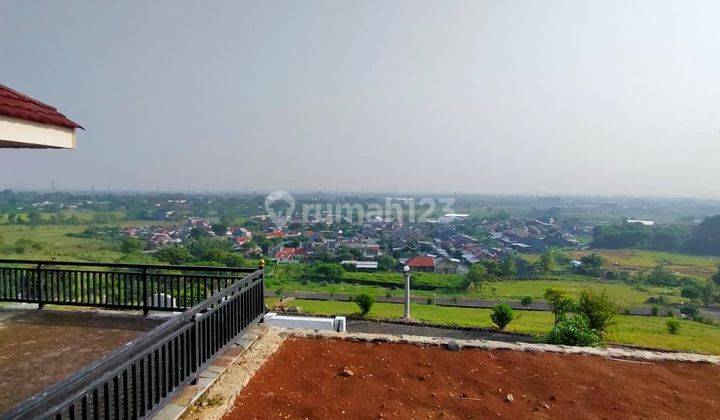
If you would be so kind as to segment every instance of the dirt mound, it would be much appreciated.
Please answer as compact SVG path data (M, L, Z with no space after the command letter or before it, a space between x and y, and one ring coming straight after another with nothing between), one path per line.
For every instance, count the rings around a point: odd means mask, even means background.
M552 418L619 418L638 417L661 418L720 418L720 366L698 363L617 361L590 356L503 351L467 350L452 352L443 348L387 343L376 344L334 340L288 339L253 378L236 400L233 409L225 415L228 419L253 418L380 418L387 417L410 418L514 418L532 416Z

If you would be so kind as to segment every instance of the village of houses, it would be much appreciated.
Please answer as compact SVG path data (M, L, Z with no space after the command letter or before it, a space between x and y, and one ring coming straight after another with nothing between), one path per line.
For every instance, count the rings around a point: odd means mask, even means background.
M169 226L129 227L123 230L124 235L146 241L151 250L182 243L192 238L194 229L217 239L231 242L233 250L249 258L261 258L281 264L311 263L318 260L338 262L347 268L359 271L377 271L381 257L390 255L399 266L406 265L411 271L465 274L469 266L484 259L501 259L511 253L540 253L551 247L581 247L576 235L589 235L592 228L550 218L546 220L510 218L503 220L473 218L465 214L449 214L422 223L410 223L378 218L350 224L339 224L316 219L305 223L301 220L291 220L282 228L277 228L268 215L255 216L241 226L230 226L220 232L210 219L190 217L182 224ZM462 232L481 232L473 236Z

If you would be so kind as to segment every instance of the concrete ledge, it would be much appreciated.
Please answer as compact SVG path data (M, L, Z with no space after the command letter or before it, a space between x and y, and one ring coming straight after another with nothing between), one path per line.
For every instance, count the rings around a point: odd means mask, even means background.
M176 396L165 405L153 418L161 420L175 420L179 418L191 408L206 391L223 375L225 371L244 355L259 338L263 332L264 328L260 326L254 326L237 339L214 360L204 371L200 373L196 384L183 387Z
M487 350L507 350L531 352L552 352L556 353L589 355L615 359L630 359L650 361L669 361L720 364L720 356L705 355L689 353L666 352L619 348L603 348L581 347L528 343L513 343L485 340L459 340L446 338L403 335L375 334L365 333L347 333L294 329L287 329L278 333L291 337L306 338L326 338L374 342L403 343L420 345L447 346L451 343L456 344L461 348L471 348Z
M294 316L280 315L274 312L270 312L264 315L263 321L267 326L291 329L298 329L320 331L325 331L346 332L346 318L342 316L331 318Z

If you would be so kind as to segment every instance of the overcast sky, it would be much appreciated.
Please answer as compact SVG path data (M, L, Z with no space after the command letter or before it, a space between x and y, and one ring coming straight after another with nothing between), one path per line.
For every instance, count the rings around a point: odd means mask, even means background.
M720 1L397 1L112 1L0 1L0 82L53 105L83 126L77 151L0 151L0 188L48 189L55 179L58 189L165 190L289 190L508 193L720 197Z

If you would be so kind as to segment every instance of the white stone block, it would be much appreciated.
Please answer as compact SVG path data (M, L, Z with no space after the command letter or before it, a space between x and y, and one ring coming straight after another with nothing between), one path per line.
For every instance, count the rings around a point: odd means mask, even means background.
M275 313L266 313L264 317L264 323L270 326L292 329L306 329L318 331L336 331L336 324L337 322L335 318L327 318L311 317L293 316L279 315Z
M344 316L336 316L334 320L334 330L337 332L347 332L347 326L346 317Z

